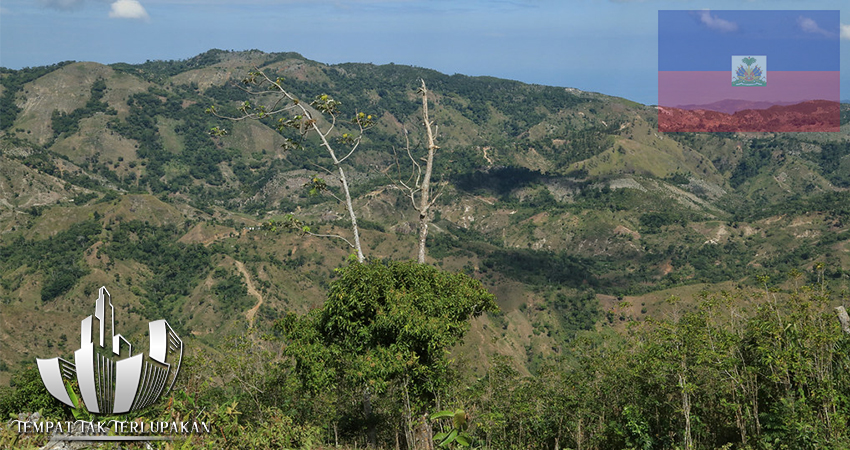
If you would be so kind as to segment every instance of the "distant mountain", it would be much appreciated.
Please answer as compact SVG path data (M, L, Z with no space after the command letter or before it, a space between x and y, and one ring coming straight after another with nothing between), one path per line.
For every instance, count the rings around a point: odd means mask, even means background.
M703 109L692 110L675 108L659 108L659 130L669 132L835 132L840 131L840 105L835 102L817 100L782 106L774 105L764 109L745 109L737 111L733 114Z
M802 102L776 102L754 101L731 99L726 99L708 104L696 105L693 104L689 105L675 106L679 109L690 110L701 110L719 112L729 114L733 114L736 112L749 109L754 110L766 109L775 106L785 106L797 104Z

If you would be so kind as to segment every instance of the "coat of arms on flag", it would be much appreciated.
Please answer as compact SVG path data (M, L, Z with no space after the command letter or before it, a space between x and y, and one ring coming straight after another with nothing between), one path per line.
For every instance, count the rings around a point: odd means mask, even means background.
M767 86L767 71L766 56L743 56L737 55L732 57L732 86Z

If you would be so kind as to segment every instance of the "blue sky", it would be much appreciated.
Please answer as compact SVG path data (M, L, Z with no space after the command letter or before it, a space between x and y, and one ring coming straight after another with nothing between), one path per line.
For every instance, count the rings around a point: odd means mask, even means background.
M772 9L841 10L841 70L850 75L850 3L845 0L753 0L747 1L631 0L466 0L301 0L297 1L235 0L0 0L0 66L16 68L49 64L65 60L138 63L158 59L184 59L213 48L229 50L258 49L271 52L295 51L311 59L327 63L360 62L409 64L445 72L502 77L532 83L571 87L614 95L653 105L657 100L658 10L687 10ZM850 98L850 77L842 75L842 98Z
M834 11L801 11L797 10L745 11L735 10L693 11L665 10L659 12L659 71L730 71L730 55L766 55L769 71L839 71L840 29L839 14Z

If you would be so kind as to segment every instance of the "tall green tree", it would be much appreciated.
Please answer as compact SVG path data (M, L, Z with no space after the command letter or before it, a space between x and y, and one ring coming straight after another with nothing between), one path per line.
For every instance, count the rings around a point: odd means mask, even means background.
M375 262L355 263L338 270L339 278L331 285L327 300L322 308L300 318L291 314L279 322L278 327L286 338L285 353L294 359L296 370L306 388L321 396L336 392L357 392L362 399L363 421L366 425L370 442L375 445L375 426L372 408L373 396L394 395L397 402L403 406L409 443L415 417L435 405L435 400L448 389L450 361L447 351L460 342L470 326L470 320L486 311L497 311L494 297L477 281L464 274L444 272L432 267L411 262Z

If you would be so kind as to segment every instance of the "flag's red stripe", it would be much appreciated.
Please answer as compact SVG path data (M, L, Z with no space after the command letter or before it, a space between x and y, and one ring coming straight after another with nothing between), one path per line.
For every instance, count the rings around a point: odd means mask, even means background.
M724 100L740 100L774 102L796 102L810 100L826 100L839 102L840 98L840 76L838 71L817 72L801 71L767 71L767 87L733 87L731 69L727 71L658 71L659 92L658 105L671 107L706 104Z

